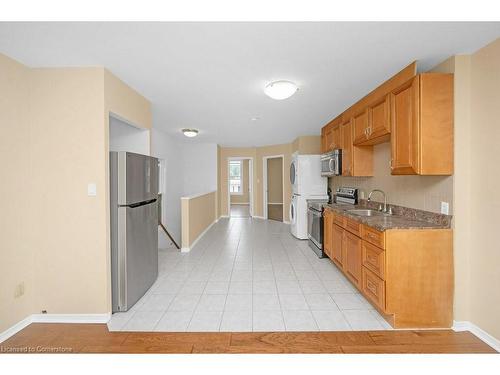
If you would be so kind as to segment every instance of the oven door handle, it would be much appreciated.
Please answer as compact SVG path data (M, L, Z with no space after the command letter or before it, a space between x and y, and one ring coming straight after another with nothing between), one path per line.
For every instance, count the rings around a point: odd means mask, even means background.
M329 170L330 172L334 172L332 164L334 161L334 160L332 157L329 161Z

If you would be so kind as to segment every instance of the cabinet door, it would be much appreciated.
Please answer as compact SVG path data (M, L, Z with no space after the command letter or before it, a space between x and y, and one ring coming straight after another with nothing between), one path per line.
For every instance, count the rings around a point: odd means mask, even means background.
M325 132L326 146L326 152L331 151L333 148L334 141L333 138L333 128L332 126L328 126Z
M391 98L390 102L391 110L391 174L418 174L418 153L419 135L418 126L419 120L418 113L419 85L418 76L403 85L399 88L391 93Z
M332 149L338 149L342 148L341 125L338 125L334 127L332 133L333 133L332 138L333 140L332 145Z
M325 210L323 214L324 219L323 224L324 225L323 232L323 249L326 255L331 259L332 257L332 235L333 219L333 215L331 211L329 210Z
M365 110L353 117L354 137L353 144L359 144L365 142L368 138L367 130L368 126L368 114L367 110Z
M341 129L342 139L342 175L347 176L352 176L352 165L353 157L352 153L353 149L352 140L352 123L349 119L349 121L343 124Z
M331 258L342 270L344 261L343 256L343 235L344 229L334 224L332 227L332 256Z
M384 96L383 98L372 104L369 108L369 116L368 131L369 139L377 138L386 135L390 133L390 113L389 96Z
M326 127L323 127L321 131L321 153L324 153L328 151L326 136Z
M361 275L362 259L362 241L360 238L349 232L345 231L344 234L344 240L343 244L345 249L344 251L345 257L344 266L344 270L346 274L358 288L360 287L362 274Z

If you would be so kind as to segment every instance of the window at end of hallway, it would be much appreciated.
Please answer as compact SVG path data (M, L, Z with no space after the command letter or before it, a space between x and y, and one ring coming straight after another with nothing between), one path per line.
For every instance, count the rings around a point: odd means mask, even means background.
M230 194L233 195L243 195L242 186L243 182L242 181L242 161L240 160L229 161L229 172Z

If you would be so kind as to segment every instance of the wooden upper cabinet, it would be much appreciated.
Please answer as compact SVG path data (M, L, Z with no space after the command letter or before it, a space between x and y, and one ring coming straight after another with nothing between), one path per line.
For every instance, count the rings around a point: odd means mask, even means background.
M385 142L390 139L387 137L390 133L390 96L386 95L381 98L369 106L368 111L368 137L370 140L381 139L377 143Z
M354 138L353 142L355 145L360 144L364 142L368 139L368 112L366 109L356 114L353 118Z
M338 125L335 126L332 132L333 132L332 139L332 143L331 150L336 149L341 149L342 147L341 127L339 123Z
M418 162L418 145L419 141L418 122L418 110L419 80L417 76L393 92L391 96L392 129L391 136L391 174L418 174L419 167Z
M326 209L323 214L324 221L323 222L324 227L323 230L324 234L323 235L323 248L326 255L330 258L332 258L332 229L334 224L333 223L333 214L330 210Z
M361 286L362 274L362 240L355 235L347 231L344 231L344 242L343 240L345 258L344 265L344 270L346 274L351 280L358 288Z
M342 150L342 176L352 176L353 174L352 162L353 158L353 147L352 140L353 136L352 131L352 121L350 120L341 125Z
M453 175L453 74L425 73L416 76L392 92L390 96L391 138L391 174L445 175Z
M341 130L340 126L341 124L341 117L338 117L322 128L322 134L321 132L322 139L321 143L322 147L322 152L328 152L334 149L342 147Z

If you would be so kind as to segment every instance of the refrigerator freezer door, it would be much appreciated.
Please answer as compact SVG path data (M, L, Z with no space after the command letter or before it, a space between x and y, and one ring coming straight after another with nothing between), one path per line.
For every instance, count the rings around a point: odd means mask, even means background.
M158 192L158 159L153 157L127 152L118 152L118 173L119 177L118 186L118 203L121 205L129 205L157 198Z
M118 308L114 311L127 311L139 300L155 281L158 275L158 238L157 225L158 219L157 212L157 202L155 202L135 207L120 207L118 210L119 240L118 259Z

